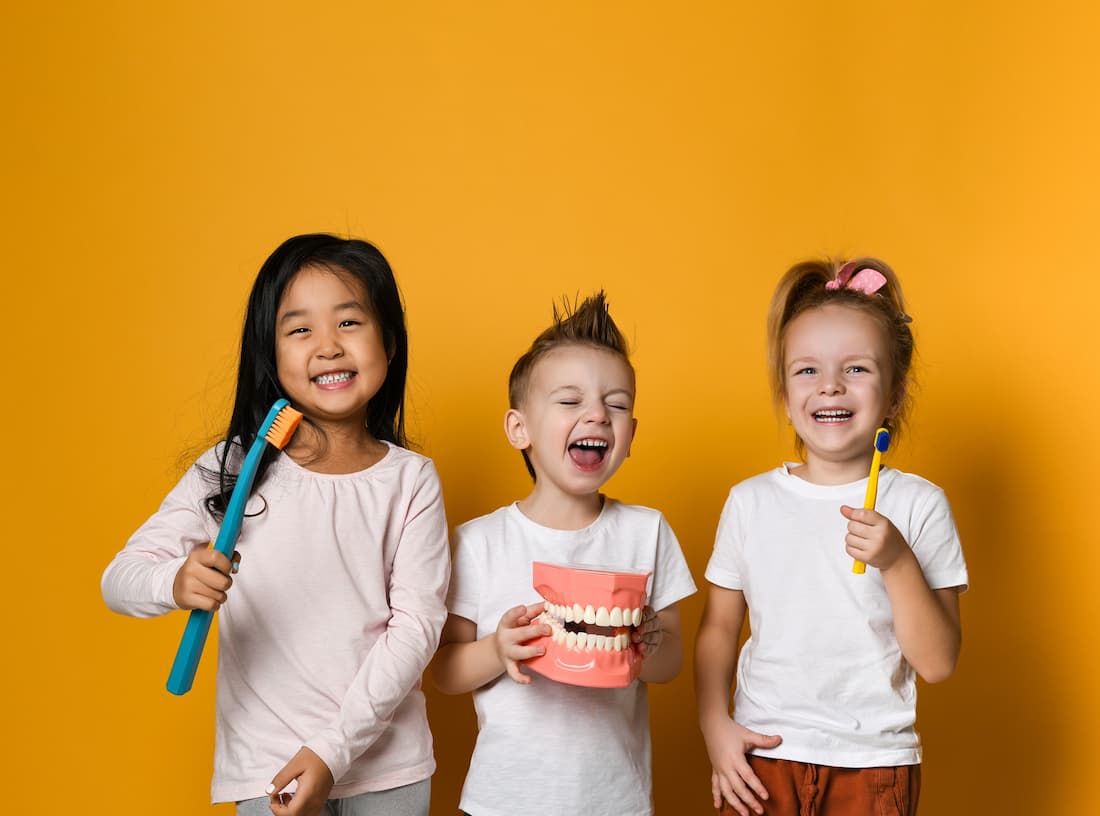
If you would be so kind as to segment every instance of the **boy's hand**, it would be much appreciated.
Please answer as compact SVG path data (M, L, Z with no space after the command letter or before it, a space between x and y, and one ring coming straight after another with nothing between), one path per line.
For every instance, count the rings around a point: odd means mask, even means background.
M228 589L232 586L231 573L236 572L236 566L239 561L239 554L235 553L232 562L219 552L208 547L192 551L178 570L173 581L173 598L180 609L198 609L213 611L226 601Z
M768 800L767 791L751 768L746 757L747 752L754 747L773 748L782 742L778 735L767 736L748 730L729 717L724 717L725 722L703 733L712 765L712 795L714 807L719 809L724 798L740 816L749 816L750 810L760 815L764 812L759 800Z
M843 506L839 509L848 522L848 532L845 538L846 551L854 559L871 565L882 571L887 570L911 551L905 539L888 518L873 510Z
M542 646L524 646L525 642L551 633L549 625L531 622L545 609L543 602L529 606L523 605L512 608L503 614L494 636L497 655L508 675L516 682L522 684L530 684L531 678L520 671L518 664L523 661L544 654L545 650Z
M320 816L334 782L331 772L323 760L308 748L302 747L294 757L277 773L268 788L271 812L276 816ZM293 795L281 793L295 778L298 782L296 791Z
M643 658L648 657L658 651L662 642L664 635L658 615L650 606L646 605L643 609L642 620L631 636L633 641Z

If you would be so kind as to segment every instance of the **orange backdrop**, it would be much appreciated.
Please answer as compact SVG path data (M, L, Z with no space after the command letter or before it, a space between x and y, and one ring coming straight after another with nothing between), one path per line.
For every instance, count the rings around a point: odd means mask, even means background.
M1035 11L1002 3L634 3L238 3L18 3L2 27L5 270L8 555L5 576L6 812L49 811L57 795L115 814L232 813L207 804L213 737L213 660L204 661L194 693L177 700L162 689L183 618L135 621L108 613L97 588L103 567L225 421L244 297L260 261L288 235L319 229L370 238L391 258L407 301L412 344L410 399L413 434L439 467L453 524L520 497L529 483L500 429L508 367L549 317L553 298L605 287L637 354L640 427L634 453L608 491L665 511L700 582L727 487L791 454L786 430L770 411L763 355L765 305L775 279L792 261L820 253L875 253L896 266L907 289L921 356L914 428L891 461L944 485L957 513L974 587L963 599L965 646L958 674L944 685L921 688L920 724L926 745L924 808L930 814L1091 812L1100 723L1095 534L1086 528L1099 392L1091 331L1097 299L1098 13L1088 2L1052 2ZM690 672L652 694L656 802L660 813L707 812L709 768L695 722ZM429 696L438 757L433 814L452 814L475 732L470 700ZM703 595L684 603L685 636L694 636Z

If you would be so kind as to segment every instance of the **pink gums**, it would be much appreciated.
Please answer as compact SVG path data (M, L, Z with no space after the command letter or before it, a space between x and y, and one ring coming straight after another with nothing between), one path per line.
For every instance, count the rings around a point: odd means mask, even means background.
M580 603L584 606L629 609L644 608L649 572L622 572L610 570L568 567L540 562L533 562L533 586L544 599L557 605ZM553 636L544 636L530 641L527 645L539 645L545 649L544 654L526 661L526 665L543 675L558 682L590 687L609 688L628 686L640 674L643 658L634 643L619 652L596 649L578 650L554 641Z

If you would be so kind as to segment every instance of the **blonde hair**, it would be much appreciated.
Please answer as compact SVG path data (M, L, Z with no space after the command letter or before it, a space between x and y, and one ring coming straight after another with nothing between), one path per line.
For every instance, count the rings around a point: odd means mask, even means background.
M785 348L786 332L791 321L804 312L830 304L836 304L859 310L873 317L884 329L887 339L891 374L890 391L893 416L884 422L893 437L899 434L908 417L913 383L911 368L915 349L913 336L909 326L911 319L905 312L903 296L897 274L884 262L874 257L860 257L847 261L839 259L808 260L792 266L780 280L773 295L768 313L767 330L769 371L773 400L777 408L784 403L785 395ZM827 288L826 284L836 279L842 267L851 262L856 270L871 269L879 272L887 282L872 295L843 285L836 288ZM798 450L802 454L802 442L798 440Z
M570 346L585 346L608 351L621 357L634 377L634 370L629 360L627 342L610 315L605 293L602 289L577 305L563 299L560 309L555 303L553 310L553 323L536 337L531 346L515 363L509 377L509 404L512 409L520 409L526 399L532 373L537 363L555 349ZM534 480L535 473L527 452L523 451L523 457L529 473Z

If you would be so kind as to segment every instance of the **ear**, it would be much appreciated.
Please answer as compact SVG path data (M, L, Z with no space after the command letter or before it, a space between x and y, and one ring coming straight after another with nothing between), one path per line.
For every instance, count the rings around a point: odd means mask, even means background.
M530 445L525 418L521 411L514 409L509 409L504 416L504 430L509 443L514 448L521 451L526 450Z

